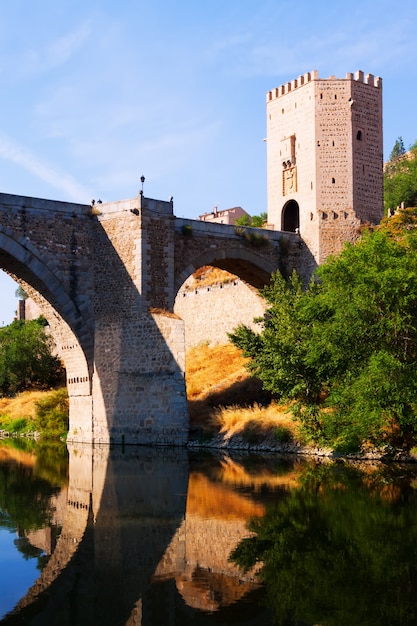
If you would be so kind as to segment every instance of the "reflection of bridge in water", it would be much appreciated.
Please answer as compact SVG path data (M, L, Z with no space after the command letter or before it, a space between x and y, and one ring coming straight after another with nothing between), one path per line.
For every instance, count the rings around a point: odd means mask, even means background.
M39 578L20 601L14 611L3 619L4 624L43 624L62 626L69 624L154 625L195 623L196 614L227 611L244 595L257 592L258 585L254 571L244 576L227 558L240 539L247 535L246 522L250 517L264 515L263 505L231 488L220 478L207 477L206 472L194 471L189 475L187 453L184 449L128 447L124 449L82 445L70 448L70 477L66 512L62 532L52 555ZM253 625L263 623L263 609L246 622Z

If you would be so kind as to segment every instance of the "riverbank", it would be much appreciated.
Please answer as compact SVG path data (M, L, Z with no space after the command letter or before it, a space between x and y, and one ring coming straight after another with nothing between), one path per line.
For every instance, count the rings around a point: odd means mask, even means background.
M378 449L367 447L356 453L342 454L330 448L323 448L308 442L299 423L293 419L289 406L284 406L275 401L263 390L259 381L249 376L241 352L231 344L210 346L204 343L188 352L186 379L190 418L188 449L204 448L231 451L248 451L260 454L265 453L291 454L336 459L344 458L367 460L380 460L384 462L417 462L417 447L407 451L387 446ZM14 398L0 398L0 437L18 436L35 438L40 434L39 426L50 435L58 433L60 438L65 437L68 406L66 389L59 390L23 392ZM42 421L39 413L42 408ZM59 416L59 425L55 422Z
M249 443L240 436L226 437L222 434L218 434L204 440L190 439L186 446L190 450L196 449L221 450L227 452L240 451L260 454L265 453L271 454L272 453L290 455L294 455L324 458L331 460L371 461L405 463L417 463L417 452L407 451L386 446L382 448L374 448L364 449L357 452L347 453L341 453L337 452L331 448L323 448L312 445L302 445L296 442L284 443L277 442L273 443L269 439L261 440L256 443Z

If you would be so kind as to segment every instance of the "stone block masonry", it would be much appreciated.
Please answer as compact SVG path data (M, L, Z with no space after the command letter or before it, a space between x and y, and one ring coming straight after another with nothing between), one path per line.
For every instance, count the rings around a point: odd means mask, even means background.
M273 223L275 228L284 230L297 228L318 265L331 254L338 254L346 241L354 241L358 236L361 224L368 222L378 224L383 215L382 79L358 71L355 75L348 73L345 78L319 78L318 71L308 73L267 93L267 166L268 188L268 222Z
M258 291L235 276L231 277L230 281L206 287L200 287L190 290L181 289L178 293L175 303L174 310L184 322L185 328L185 346L187 350L199 344L207 342L211 345L228 343L228 334L241 323L254 329L260 329L253 321L255 317L261 317L265 311L265 302Z
M167 311L172 281L173 231L172 205L140 197L136 199L101 206L103 214L98 218L101 225L103 242L99 252L96 280L95 322L95 374L93 386L94 442L134 443L168 445L184 445L188 437L188 416L184 377L184 335L183 322Z

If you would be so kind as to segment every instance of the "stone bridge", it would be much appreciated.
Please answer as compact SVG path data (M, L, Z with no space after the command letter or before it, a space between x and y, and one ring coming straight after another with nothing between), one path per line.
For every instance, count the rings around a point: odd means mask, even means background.
M183 444L187 441L188 419L184 377L185 363L184 324L173 312L175 297L182 284L195 270L204 265L213 265L234 273L249 284L258 288L267 283L272 272L309 269L311 264L309 253L296 234L262 229L244 229L174 217L172 203L147 198L142 195L123 201L85 205L4 194L0 194L0 267L13 277L39 306L48 322L66 370L70 407L69 441L97 443L126 443Z

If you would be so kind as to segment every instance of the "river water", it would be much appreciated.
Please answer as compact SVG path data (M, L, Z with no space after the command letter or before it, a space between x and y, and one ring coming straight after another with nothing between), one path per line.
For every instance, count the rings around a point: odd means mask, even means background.
M388 626L417 624L417 468L413 465L354 464L288 457L141 447L37 446L19 444L19 449L8 443L0 446L0 624L145 626L262 625Z

